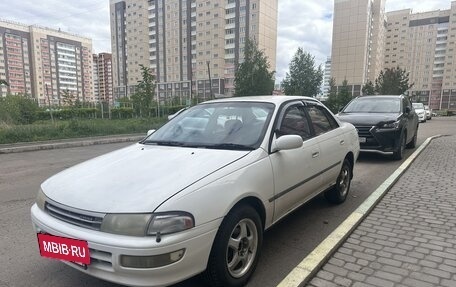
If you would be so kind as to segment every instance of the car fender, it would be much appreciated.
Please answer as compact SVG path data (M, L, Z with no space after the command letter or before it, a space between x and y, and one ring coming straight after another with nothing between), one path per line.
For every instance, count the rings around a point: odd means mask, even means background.
M195 219L195 225L204 224L211 221L222 218L227 215L234 206L243 199L251 197L256 198L262 203L265 211L265 226L267 227L272 224L273 208L273 204L268 201L274 194L274 189L272 168L268 155L265 153L251 163L251 158L258 155L251 155L240 160L234 165L229 166L222 169L204 179L193 186L192 190L185 190L177 194L163 203L155 212L178 211L185 211L191 213Z

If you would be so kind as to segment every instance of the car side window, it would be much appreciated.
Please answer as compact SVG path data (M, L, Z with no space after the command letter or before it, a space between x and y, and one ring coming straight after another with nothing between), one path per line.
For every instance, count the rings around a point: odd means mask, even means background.
M301 136L303 140L311 138L311 132L308 120L305 113L302 108L302 106L294 105L287 108L284 113L281 121L280 126L277 132L279 137L283 135L288 135L292 134Z
M328 114L327 116L327 112L323 107L315 105L310 105L305 107L305 109L309 115L311 120L311 124L314 130L316 136L325 133L334 129L338 127L338 125L336 121L331 117L330 118Z
M405 98L403 98L403 110L404 114L406 111L406 107L410 107L408 108L412 111L414 111L413 105L411 103L409 99Z

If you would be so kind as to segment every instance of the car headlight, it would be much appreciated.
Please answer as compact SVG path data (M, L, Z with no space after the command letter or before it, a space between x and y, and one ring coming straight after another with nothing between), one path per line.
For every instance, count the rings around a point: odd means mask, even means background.
M194 227L194 220L191 214L183 212L169 212L171 213L143 214L107 214L104 218L101 227L101 231L115 234L133 236L156 236L174 233Z
M194 219L192 215L188 213L184 212L171 212L169 213L162 213L154 214L152 220L149 225L147 232L148 235L156 235L160 234L162 235L174 233L186 230L194 227Z
M103 219L101 227L101 231L111 233L123 235L138 236L145 236L148 223L149 223L152 216L152 214L106 214Z
M37 195L36 199L36 203L38 207L42 210L46 209L45 208L45 203L47 198L45 194L44 193L41 188L40 188Z
M399 127L400 121L389 121L391 122L386 122L380 125L379 128L386 129L398 129Z

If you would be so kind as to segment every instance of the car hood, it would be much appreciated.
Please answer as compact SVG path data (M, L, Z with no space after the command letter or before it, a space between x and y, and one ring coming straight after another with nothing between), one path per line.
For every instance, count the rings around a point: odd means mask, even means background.
M41 187L46 196L61 204L84 210L107 213L152 212L161 204L174 195L197 181L247 155L250 151L218 150L160 146L152 146L136 144L82 163L58 173L44 182Z
M340 113L336 116L340 119L339 120L344 122L348 122L356 126L372 126L376 125L381 122L390 121L396 121L400 115L396 113L380 113L382 114L376 113Z

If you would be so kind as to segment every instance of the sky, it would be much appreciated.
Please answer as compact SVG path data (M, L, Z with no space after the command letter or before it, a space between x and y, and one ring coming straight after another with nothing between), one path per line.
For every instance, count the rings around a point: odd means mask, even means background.
M109 0L21 0L17 1L11 0L1 0L0 5L0 19L13 21L28 25L37 25L56 29L92 38L93 53L111 52L110 39ZM279 82L286 76L291 58L299 47L314 56L316 64L324 67L324 63L331 52L333 0L278 0L278 37L276 67L276 81ZM386 11L391 11L411 8L414 13L442 9L450 9L451 0L386 0Z

